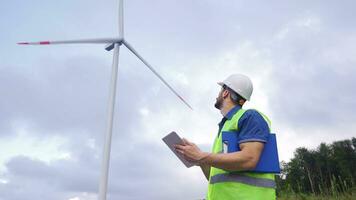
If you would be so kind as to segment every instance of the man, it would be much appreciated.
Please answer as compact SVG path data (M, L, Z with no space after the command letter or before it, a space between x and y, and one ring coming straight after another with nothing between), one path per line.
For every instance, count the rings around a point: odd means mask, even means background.
M212 153L203 152L193 143L185 139L183 144L175 146L176 150L188 160L195 163L200 166L209 183L207 196L207 200L265 200L276 199L275 190L274 174L252 172L259 160L262 151L270 133L269 122L267 118L262 114L255 110L244 110L242 107L246 101L250 99L253 89L252 81L247 76L240 74L233 74L223 81L218 83L222 87L216 100L215 107L220 110L223 118L219 124L219 131L214 143ZM222 135L230 133L237 134L238 143L240 151L227 153L222 140Z

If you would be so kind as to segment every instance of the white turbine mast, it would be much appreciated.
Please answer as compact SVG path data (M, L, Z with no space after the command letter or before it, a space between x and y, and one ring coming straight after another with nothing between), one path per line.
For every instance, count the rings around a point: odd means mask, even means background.
M106 131L105 141L103 151L102 167L99 185L99 191L98 200L106 200L109 167L113 124L115 102L117 82L118 67L119 61L119 49L122 44L125 46L140 60L180 99L183 103L191 109L193 109L167 82L143 57L139 55L137 51L124 39L124 23L123 0L119 0L119 25L118 29L119 33L119 38L107 38L85 39L76 40L54 41L27 42L21 42L17 44L22 45L41 45L64 44L107 44L106 49L108 52L114 49L112 67L110 86L110 90L108 106L108 111Z

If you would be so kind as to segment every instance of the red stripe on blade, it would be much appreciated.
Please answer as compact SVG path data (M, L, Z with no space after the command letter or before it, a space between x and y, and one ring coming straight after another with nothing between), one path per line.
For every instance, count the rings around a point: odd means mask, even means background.
M41 45L47 45L51 43L48 41L43 41L38 43Z

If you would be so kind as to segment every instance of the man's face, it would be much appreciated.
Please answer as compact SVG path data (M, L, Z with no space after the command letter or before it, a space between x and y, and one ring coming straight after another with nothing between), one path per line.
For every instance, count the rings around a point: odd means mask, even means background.
M217 98L216 99L215 106L214 104L215 108L216 108L220 110L223 104L223 99L224 101L223 95L222 95L224 90L222 87L219 93Z

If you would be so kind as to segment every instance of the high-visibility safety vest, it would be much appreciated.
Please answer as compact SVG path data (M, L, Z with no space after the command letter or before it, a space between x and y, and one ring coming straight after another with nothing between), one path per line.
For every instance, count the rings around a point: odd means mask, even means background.
M275 188L275 174L269 173L243 172L231 172L220 169L219 168L211 167L210 171L208 191L207 200L272 200L276 199ZM223 131L238 131L238 122L241 117L245 112L247 110L239 109L230 120L226 120L218 135L215 140L213 147L213 153L223 153L223 149L222 134ZM266 116L260 113L266 121L270 128L270 122Z

